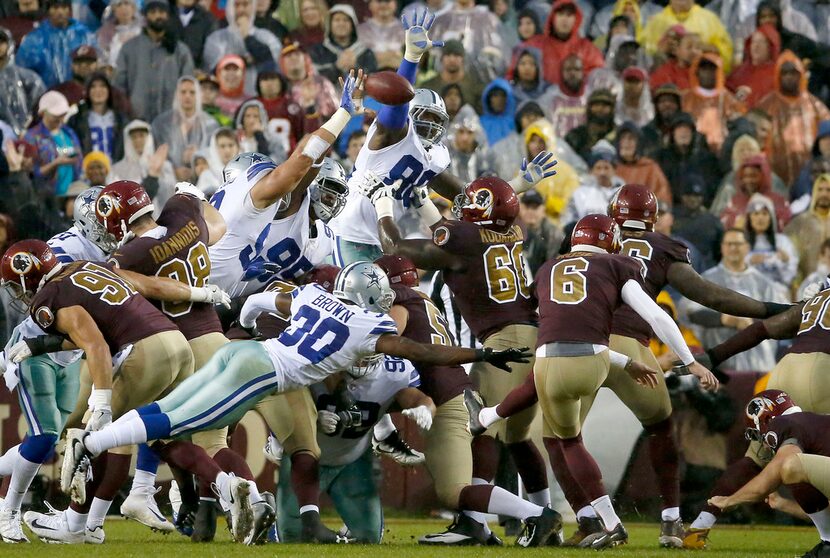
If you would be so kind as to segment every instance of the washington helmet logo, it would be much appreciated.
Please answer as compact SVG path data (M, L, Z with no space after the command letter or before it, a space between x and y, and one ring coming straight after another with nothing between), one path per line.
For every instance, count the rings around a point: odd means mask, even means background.
M10 267L17 275L25 275L33 269L37 264L31 254L24 252L20 252L12 256Z
M99 195L96 204L96 209L99 214L104 217L108 217L112 214L115 209L115 203L113 199L109 195L105 194L106 195Z
M475 208L481 210L484 217L489 217L492 211L494 203L494 197L492 191L486 188L481 188L474 193L471 205Z

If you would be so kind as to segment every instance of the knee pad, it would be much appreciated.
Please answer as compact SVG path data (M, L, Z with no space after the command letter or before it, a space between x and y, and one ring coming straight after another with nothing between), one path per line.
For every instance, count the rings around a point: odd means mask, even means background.
M28 461L34 463L43 463L49 459L53 453L57 440L57 434L42 434L34 436L27 436L25 440L21 443L19 450L19 454Z

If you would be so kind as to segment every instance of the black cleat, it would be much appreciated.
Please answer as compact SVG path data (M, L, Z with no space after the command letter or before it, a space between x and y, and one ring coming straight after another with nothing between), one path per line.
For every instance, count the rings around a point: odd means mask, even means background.
M527 518L524 523L524 527L523 531L517 539L516 544L523 547L535 547L548 545L553 546L557 546L561 545L561 539L559 533L561 531L563 522L560 514L550 508L545 507L541 515Z
M578 529L574 534L562 543L562 547L571 547L586 548L590 547L594 540L600 536L604 531L602 523L598 517L583 517L578 519Z
M830 542L822 540L814 547L809 551L800 558L830 558Z
M253 516L253 528L245 538L244 543L249 546L254 545L265 544L268 531L273 524L276 518L275 510L276 506L275 498L271 493L262 492L263 501L252 504Z
M191 538L191 542L211 542L214 540L217 526L217 501L210 499L200 499L198 507L194 517Z
M682 548L685 532L682 520L679 518L675 520L661 520L661 532L658 540L661 547L668 548Z
M590 547L595 550L602 550L627 543L628 539L628 534L622 523L619 523L615 528L610 531L605 530L599 537L594 540Z
M183 501L179 509L178 513L174 515L173 523L179 533L190 538L192 536L194 529L195 517L198 510L198 507L187 501Z
M453 522L444 532L425 535L418 540L418 543L423 545L464 546L476 546L488 543L488 537L482 525L467 515L460 513Z
M423 464L425 460L424 454L411 448L405 441L401 439L397 429L383 440L379 440L372 435L372 446L374 451L377 455L389 457L402 466L414 466Z
M470 432L474 437L484 433L488 429L479 421L479 414L484 405L484 403L479 393L469 388L465 388L463 393L465 406L469 414L469 422Z
M302 525L301 542L306 543L334 544L347 542L335 532L326 527L322 522L318 511L309 511L300 515Z
M494 533L496 532L491 531L489 536L484 544L486 546L504 546L503 540Z

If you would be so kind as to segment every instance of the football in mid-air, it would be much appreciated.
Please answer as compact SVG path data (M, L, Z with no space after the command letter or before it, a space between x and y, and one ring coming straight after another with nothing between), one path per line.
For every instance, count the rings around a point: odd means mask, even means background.
M383 104L390 105L400 105L409 102L414 96L414 90L412 85L403 77L392 71L382 71L371 74L366 78L365 87L365 94Z

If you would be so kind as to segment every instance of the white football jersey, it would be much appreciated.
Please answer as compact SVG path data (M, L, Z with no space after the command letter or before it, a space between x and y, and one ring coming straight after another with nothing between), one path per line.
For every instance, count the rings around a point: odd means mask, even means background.
M375 346L380 335L397 333L396 323L388 315L364 310L356 305L349 305L339 300L316 284L312 283L292 291L291 318L289 327L276 338L264 341L263 345L271 357L281 392L310 385L346 368L364 357L375 353Z
M232 298L240 296L244 287L243 276L249 264L256 256L256 244L263 230L271 220L277 210L275 204L260 210L254 206L250 196L251 189L267 174L277 166L271 162L262 162L252 165L245 173L241 173L233 180L224 184L212 196L210 202L223 217L226 225L226 233L217 243L209 247L211 266L210 283L215 284L228 293Z
M372 171L389 185L401 179L402 183L396 195L394 217L397 222L409 208L412 188L426 184L448 167L450 163L449 152L443 144L436 144L428 149L424 147L415 131L413 123L409 118L407 135L398 143L379 150L371 150L368 146L377 128L377 124L373 123L368 131L366 141L356 158L354 170L348 180L349 194L345 208L331 223L332 229L337 236L350 242L380 246L377 230L377 215L373 205L360 191L366 171Z
M248 295L260 290L269 282L274 279L286 280L290 281L308 272L327 261L333 250L334 236L330 228L321 220L312 221L309 215L310 196L306 193L299 209L295 214L282 219L274 219L265 226L255 244L255 257L248 266L243 275L242 295ZM312 226L316 234L311 238Z
M410 361L384 354L384 358L368 371L366 375L356 378L346 375L346 386L361 412L361 421L359 426L345 429L333 436L324 434L318 430L317 439L321 449L320 464L328 466L343 466L355 461L369 449L373 427L395 401L396 393L408 387L420 387L420 376ZM318 409L324 409L334 412L336 407L333 401L324 395L318 402Z

